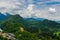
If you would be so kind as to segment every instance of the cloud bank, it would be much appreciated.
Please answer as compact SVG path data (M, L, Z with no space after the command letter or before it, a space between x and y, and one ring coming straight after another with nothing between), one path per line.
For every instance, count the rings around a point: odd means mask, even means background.
M12 15L18 14L24 18L33 18L31 17L36 18L43 18L51 20L59 21L60 19L60 0L0 0L0 12L2 12L2 14L6 15L6 12L10 13Z

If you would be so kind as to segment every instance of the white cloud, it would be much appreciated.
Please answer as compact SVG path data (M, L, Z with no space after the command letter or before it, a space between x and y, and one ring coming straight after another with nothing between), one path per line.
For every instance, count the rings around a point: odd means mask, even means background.
M39 18L45 18L51 20L60 20L60 14L58 13L60 13L59 9L60 11L60 6L56 5L58 6L50 7L47 6L49 5L42 5L43 2L39 2L40 4L40 6L38 8L35 6L39 6L31 3L34 3L32 1L34 0L28 0L28 5L27 3L26 5L27 1L25 3L25 0L0 0L0 12L2 12L5 16L5 12L7 12L13 15L16 14L18 14L25 18L27 18L28 16L28 18L32 17L36 18L34 17ZM56 13L58 15L52 15L49 13L54 13L55 14ZM41 6L41 9L40 7ZM58 9L58 7L59 7L59 8ZM39 10L39 8L40 8L40 9Z
M29 6L28 4L27 10L30 12L33 10L34 6L35 5L31 4Z
M56 11L56 9L54 8L49 8L49 12L51 12L55 13Z
M24 4L18 0L0 0L0 13L1 11L4 15L6 11L7 12L10 12L10 14L16 14L12 12L14 11L15 13L15 9L17 13L20 9L21 9L23 8L19 8Z
M19 13L21 16L27 18L25 17L30 17L28 18L32 17L32 14L34 14L34 10L33 12L34 8L35 5L31 4L30 4L26 7L28 8L26 8ZM22 13L22 14L21 15L21 13Z

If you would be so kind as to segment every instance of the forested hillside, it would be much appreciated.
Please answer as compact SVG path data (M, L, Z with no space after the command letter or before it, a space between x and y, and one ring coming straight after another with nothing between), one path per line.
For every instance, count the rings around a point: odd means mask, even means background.
M57 22L45 19L41 21L42 20L36 20L38 19L34 20L30 19L28 21L28 17L27 19L20 17L22 16L16 15L11 16L13 15L11 15L7 20L3 21L4 22L0 24L0 28L4 31L1 33L8 33L6 34L11 33L15 35L14 38L17 38L14 40L60 40L60 23L57 23ZM0 36L0 40L4 40L6 39L2 36ZM7 37L6 40L8 40ZM11 40L13 40L12 38Z

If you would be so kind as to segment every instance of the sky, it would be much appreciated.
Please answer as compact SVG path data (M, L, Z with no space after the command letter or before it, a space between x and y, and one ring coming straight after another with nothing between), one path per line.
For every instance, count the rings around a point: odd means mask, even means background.
M60 0L0 0L0 12L2 12L2 14L6 15L6 11L7 12L12 15L18 14L24 18L42 18L51 20L60 21Z

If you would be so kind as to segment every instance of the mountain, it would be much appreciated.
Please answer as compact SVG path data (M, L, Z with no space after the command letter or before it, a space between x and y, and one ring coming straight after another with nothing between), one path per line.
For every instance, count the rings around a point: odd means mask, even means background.
M22 38L24 40L24 39L27 39L28 40L28 36L30 40L32 37L33 36L34 40L36 39L34 37L36 37L37 36L39 39L42 39L42 40L46 39L47 40L48 39L49 40L49 38L51 39L52 38L55 39L55 37L57 38L57 37L60 37L60 36L56 36L55 34L57 34L58 33L59 34L60 33L60 23L58 23L54 21L48 20L47 19L43 19L43 18L22 18L20 15L11 15L7 18L7 20L5 20L5 22L0 25L0 28L4 30L4 32L6 32L6 33L14 33L16 38L20 40L21 37L22 37ZM22 27L22 28L24 28L24 32L21 33L20 28ZM29 33L27 34L27 32ZM20 36L22 34L22 36ZM32 36L30 36L32 34ZM33 36L34 34L35 36ZM46 37L49 37L49 38ZM54 34L54 33L56 33ZM43 37L45 37L43 38ZM31 34L30 34L31 33ZM29 35L30 34L30 35ZM36 34L36 35L35 35ZM31 37L31 38L30 38ZM54 37L54 38L53 38ZM24 39L23 38L24 38Z
M27 21L42 21L46 19L43 18L23 18Z
M0 20L3 20L7 19L10 15L9 13L5 13L7 14L5 15L0 12Z
M2 24L9 18L10 14L6 12L5 15L0 12L0 26Z
M21 21L19 20L23 21L23 18L19 15L12 15L6 20L10 21L14 22L12 21L19 22Z
M8 16L10 17L6 20L5 21L2 25L1 23L0 29L1 28L6 32L16 32L17 31L19 27L24 27L24 23L25 23L23 18L21 16L17 15L10 15L12 16Z

